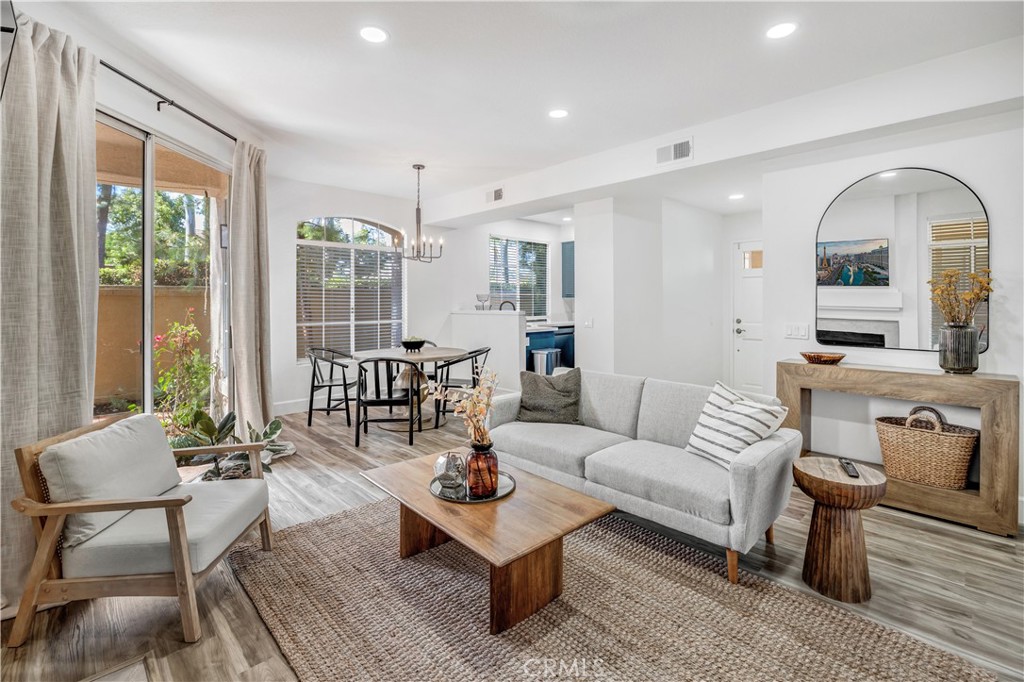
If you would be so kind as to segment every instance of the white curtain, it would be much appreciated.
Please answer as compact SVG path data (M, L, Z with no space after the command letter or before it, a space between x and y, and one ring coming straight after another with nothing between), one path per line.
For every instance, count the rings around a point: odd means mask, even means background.
M261 430L273 417L270 363L269 276L269 259L265 179L265 151L238 140L234 154L229 210L229 238L231 301L231 349L234 378L234 402L240 432L244 435L246 422Z
M98 261L96 228L95 81L97 62L94 56L76 45L67 35L50 29L19 13L0 113L0 300L3 312L0 327L0 478L2 482L0 554L3 618L13 614L36 543L28 520L11 509L10 500L23 494L14 456L14 448L81 426L91 420L95 363L98 285Z
M210 348L215 371L211 381L212 409L210 413L217 421L230 410L230 349L228 345L230 321L227 316L230 309L229 301L228 264L228 247L227 240L222 240L222 222L226 228L225 218L227 197L222 198L212 197L209 202L210 252L209 296L210 300Z

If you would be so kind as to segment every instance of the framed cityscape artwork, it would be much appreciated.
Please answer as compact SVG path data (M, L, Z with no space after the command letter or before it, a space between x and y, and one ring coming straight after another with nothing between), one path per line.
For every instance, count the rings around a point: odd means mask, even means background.
M817 243L817 286L889 286L889 251L888 238L821 242Z

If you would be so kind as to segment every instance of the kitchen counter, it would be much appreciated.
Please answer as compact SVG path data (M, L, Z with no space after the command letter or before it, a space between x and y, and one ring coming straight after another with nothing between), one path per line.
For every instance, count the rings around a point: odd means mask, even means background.
M561 329L574 328L575 324L573 321L547 321L549 322L537 323L527 323L526 334L542 332L552 332Z
M525 369L524 351L527 339L525 315L520 311L474 310L460 310L451 312L449 320L451 327L450 345L471 349L491 347L487 365L498 374L501 387L515 391L519 389L519 372ZM468 365L460 365L453 368L453 377L468 378ZM457 370L466 374L456 374Z

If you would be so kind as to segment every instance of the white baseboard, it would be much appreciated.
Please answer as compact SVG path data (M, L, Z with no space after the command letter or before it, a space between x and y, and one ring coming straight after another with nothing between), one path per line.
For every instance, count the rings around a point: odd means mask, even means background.
M273 408L275 416L281 416L291 414L303 414L308 412L308 398L297 399L275 402ZM326 406L326 392L322 396L317 396L314 400L314 407L318 408L322 408Z
M273 412L275 416L280 416L297 413L303 413L307 411L308 407L308 399L299 399L279 402L274 403Z

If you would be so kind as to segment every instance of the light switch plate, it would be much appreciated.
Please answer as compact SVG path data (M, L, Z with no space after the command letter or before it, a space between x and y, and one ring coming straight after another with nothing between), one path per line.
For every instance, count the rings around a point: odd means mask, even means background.
M800 339L804 340L809 339L809 325L805 324L786 324L784 327L784 332L785 338L794 339Z
M584 320L583 325L586 328L593 328L593 318L589 318L589 319Z

